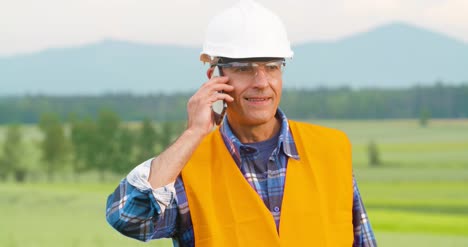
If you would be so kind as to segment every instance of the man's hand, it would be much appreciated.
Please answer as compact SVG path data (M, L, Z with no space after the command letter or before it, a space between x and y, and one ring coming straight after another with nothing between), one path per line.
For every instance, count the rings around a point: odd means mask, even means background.
M234 90L233 86L228 85L228 77L214 77L202 85L198 91L191 97L187 104L188 120L188 124L187 128L176 141L152 161L150 173L148 180L153 188L158 188L174 181L190 158L192 154L207 134L211 131L214 126L214 114L210 106L217 100L224 100L231 103L234 99L230 95L222 93L218 93L219 91L230 92Z
M221 91L230 92L234 89L233 86L227 84L229 79L225 77L215 77L211 79L202 85L198 91L190 98L187 105L188 119L188 123L187 130L193 131L196 133L200 133L203 137L210 132L214 126L214 114L212 111L211 107L213 103L219 100L224 100L227 102L232 102L234 99L229 95L225 93L218 93Z

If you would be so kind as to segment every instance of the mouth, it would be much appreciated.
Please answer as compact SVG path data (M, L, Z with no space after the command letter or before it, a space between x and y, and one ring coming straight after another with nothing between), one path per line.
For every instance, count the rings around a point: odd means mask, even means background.
M245 97L246 100L253 103L258 103L256 102L260 103L268 101L272 98L269 97Z
M247 101L247 105L249 105L252 107L266 107L270 105L272 101L272 98L270 97L247 97L243 98Z

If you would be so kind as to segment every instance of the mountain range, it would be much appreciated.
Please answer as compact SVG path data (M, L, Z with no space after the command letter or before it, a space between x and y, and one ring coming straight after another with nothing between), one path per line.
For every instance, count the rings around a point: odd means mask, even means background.
M65 95L115 93L126 93L145 94L183 92L195 90L206 80L205 71L207 67L199 61L200 48L168 45L152 45L113 40L105 40L97 43L74 47L50 49L35 53L4 57L0 57L0 96L32 94ZM287 61L283 84L284 88L304 88L348 86L355 88L377 87L382 88L408 87L415 85L425 85L440 81L449 84L468 83L468 44L441 34L404 23L391 23L371 30L334 41L324 42L310 42L294 45L295 58Z

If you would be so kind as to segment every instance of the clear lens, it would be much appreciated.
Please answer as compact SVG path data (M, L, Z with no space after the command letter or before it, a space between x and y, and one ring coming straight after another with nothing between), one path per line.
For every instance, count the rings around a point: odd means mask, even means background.
M259 70L261 70L271 79L275 79L281 76L285 65L284 60L274 60L276 61L262 62L234 62L222 64L218 64L218 66L222 67L225 71L235 77L243 79L252 79L257 75Z

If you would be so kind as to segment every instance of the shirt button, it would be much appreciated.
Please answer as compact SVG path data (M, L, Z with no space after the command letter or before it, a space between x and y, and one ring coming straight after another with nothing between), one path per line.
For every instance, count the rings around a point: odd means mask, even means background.
M245 153L250 154L255 152L257 150L251 147L242 147L242 149Z
M280 210L280 208L276 206L275 208L274 206L274 211L277 212L281 211Z

